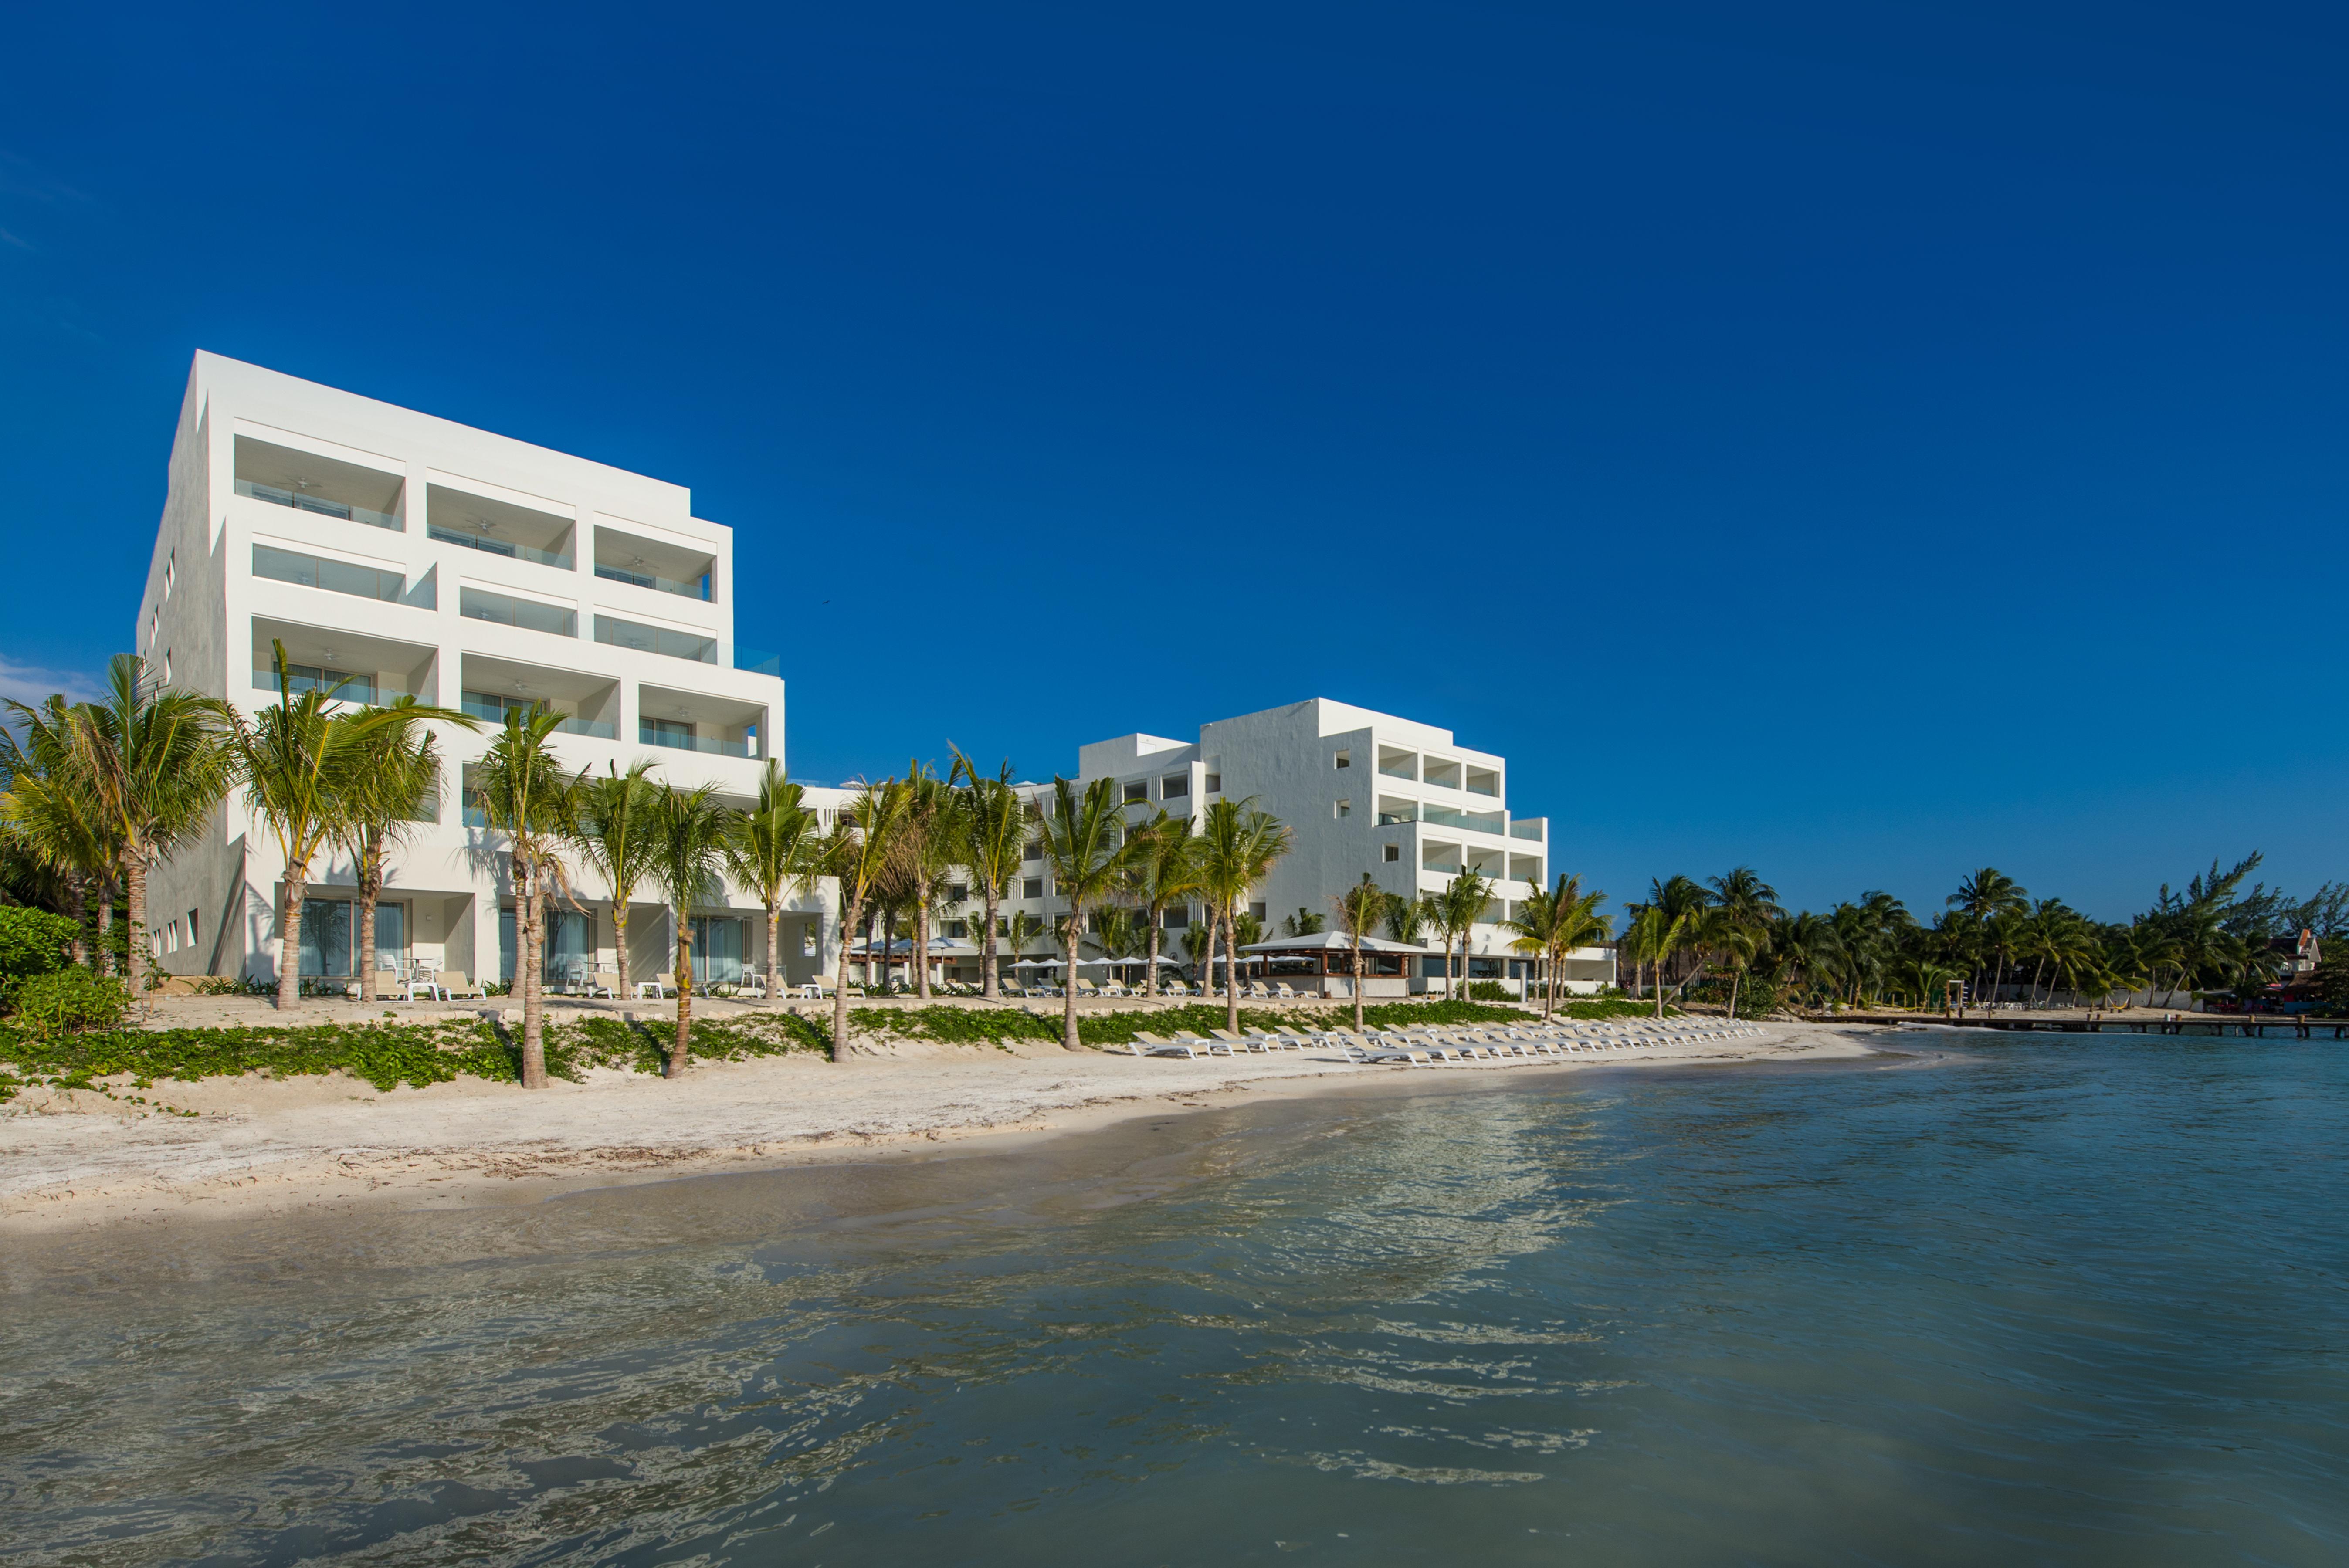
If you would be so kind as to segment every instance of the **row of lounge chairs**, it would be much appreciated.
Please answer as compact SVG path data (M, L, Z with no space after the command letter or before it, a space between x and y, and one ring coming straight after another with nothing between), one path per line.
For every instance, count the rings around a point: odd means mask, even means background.
M1524 1060L1584 1058L1627 1054L1666 1046L1759 1036L1758 1026L1733 1021L1676 1019L1464 1026L1420 1026L1358 1034L1343 1029L1252 1029L1244 1034L1213 1028L1205 1036L1186 1031L1166 1037L1138 1030L1134 1055L1186 1058L1309 1049L1335 1049L1352 1061L1368 1065L1512 1064Z

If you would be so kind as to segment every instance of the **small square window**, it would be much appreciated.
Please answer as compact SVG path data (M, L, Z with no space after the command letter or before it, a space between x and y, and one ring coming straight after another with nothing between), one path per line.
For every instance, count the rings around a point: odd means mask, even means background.
M1205 792L1208 794L1217 794L1221 792L1221 780L1219 773L1211 772L1205 775L1204 783Z
M1383 861L1391 864L1400 861L1400 844L1390 843L1383 846Z
M1350 768L1350 754L1349 750L1340 750L1334 754L1334 767L1339 769L1346 769Z
M963 939L968 934L966 922L959 920L950 920L946 923L945 935L950 939Z
M1335 802L1334 813L1337 818L1341 820L1350 817L1350 801L1347 799L1340 799Z
M1147 801L1148 797L1148 789L1146 781L1128 781L1123 786L1123 803L1133 803Z
M1268 903L1260 902L1250 903L1249 911L1251 918L1261 923L1268 918Z
M1043 878L1028 878L1023 881L1021 898L1029 900L1040 900L1043 896Z
M967 884L958 882L948 882L947 889L947 902L950 904L960 903L967 901L969 895Z
M1186 773L1166 776L1161 779L1161 799L1185 798L1189 792L1189 779Z
M1022 861L1041 861L1042 851L1040 841L1031 841L1026 844Z

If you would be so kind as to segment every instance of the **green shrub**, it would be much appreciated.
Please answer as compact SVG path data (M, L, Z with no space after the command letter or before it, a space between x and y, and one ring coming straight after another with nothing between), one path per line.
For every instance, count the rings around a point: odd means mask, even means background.
M193 978L191 988L191 994L204 996L234 995L262 996L274 995L274 987L256 978L246 976L207 975Z
M1475 1001L1510 1001L1515 999L1512 994L1499 982L1488 980L1479 980L1469 983L1466 993L1468 999Z
M69 918L26 907L0 906L0 996L28 977L56 973L67 965L71 944L78 934L78 927Z
M119 1027L130 1009L132 999L127 985L118 978L99 975L80 966L69 966L24 980L16 988L12 1004L21 1025L45 1037L69 1031Z

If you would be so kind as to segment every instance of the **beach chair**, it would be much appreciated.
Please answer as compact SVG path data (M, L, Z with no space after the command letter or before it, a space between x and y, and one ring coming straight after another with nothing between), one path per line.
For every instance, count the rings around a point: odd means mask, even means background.
M1278 982L1274 985L1274 995L1278 999L1289 1000L1298 999L1299 994L1295 991L1285 982Z
M443 1000L468 999L486 999L485 987L461 972L437 971L429 975L425 984L436 989Z
M636 982L635 985L636 999L657 1000L677 995L674 974L659 973L654 979Z
M1193 1059L1197 1054L1191 1044L1185 1041L1170 1040L1147 1031L1137 1031L1136 1039L1148 1056Z

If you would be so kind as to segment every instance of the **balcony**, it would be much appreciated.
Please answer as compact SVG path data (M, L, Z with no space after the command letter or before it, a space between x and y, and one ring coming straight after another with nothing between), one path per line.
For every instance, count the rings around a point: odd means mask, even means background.
M428 537L435 542L452 544L485 554L527 561L568 572L574 569L575 560L572 555L490 537L485 534L462 534L437 525L428 525Z
M341 460L323 457L240 435L234 438L233 493L285 508L394 531L405 530L399 511L404 480L398 475Z
M1505 813L1496 812L1485 813L1463 811L1455 809L1430 804L1422 808L1422 820L1430 824L1498 835L1503 834L1506 828Z
M562 715L556 733L610 740L618 738L619 684L608 677L589 673L540 666L470 652L462 658L460 707L469 715L491 726L502 727L509 715L543 706Z
M1381 746L1378 750L1377 770L1381 775L1405 780L1416 781L1419 777L1417 754L1409 751Z
M481 554L529 562L567 572L574 569L572 521L554 512L522 503L519 499L500 499L437 483L427 486L426 534L432 541L468 549Z
M1509 837L1546 843L1546 819L1542 818L1514 819L1509 824Z
M429 609L436 606L429 579L418 583L416 595L409 595L403 573L314 556L257 542L252 546L252 574L257 578L388 603L407 603Z
M714 665L717 662L717 638L709 634L651 626L600 614L595 616L595 640L606 645L635 649Z
M249 647L253 693L261 700L274 700L279 690L274 661L276 645L285 648L289 688L295 696L314 689L342 704L383 706L410 696L429 704L437 701L436 668L437 652L433 647L257 616L252 623Z
M595 532L595 574L599 578L707 603L713 598L714 556L706 549L597 524Z
M1378 825L1382 826L1411 823L1419 820L1419 807L1417 802L1405 799L1381 796L1377 799L1376 807Z
M501 594L469 586L460 586L460 614L468 618L505 624L565 637L576 637L576 612L569 608Z
M1472 768L1465 772L1465 788L1467 792L1497 799L1500 793L1500 776L1496 771Z
M739 670L777 677L781 676L781 661L778 654L766 651L744 648L738 645L734 655L734 667Z
M1431 758L1424 760L1422 778L1430 786L1456 790L1461 788L1461 768L1457 762L1446 761Z
M763 707L707 694L647 686L638 686L638 740L641 745L704 755L755 759L765 755L762 740L768 714Z

